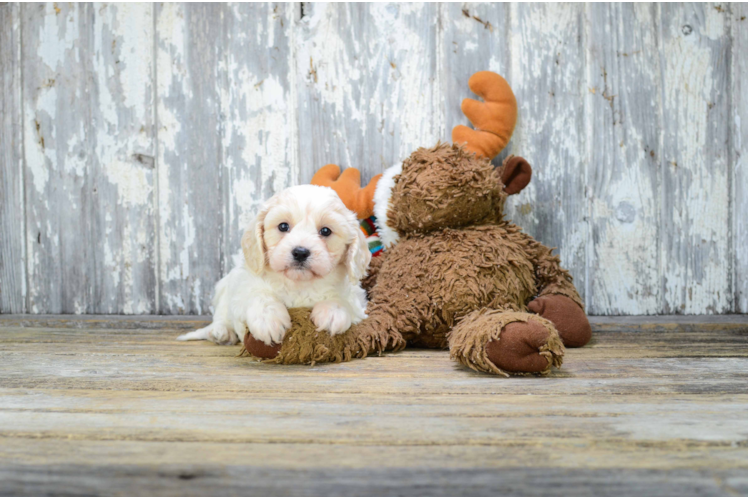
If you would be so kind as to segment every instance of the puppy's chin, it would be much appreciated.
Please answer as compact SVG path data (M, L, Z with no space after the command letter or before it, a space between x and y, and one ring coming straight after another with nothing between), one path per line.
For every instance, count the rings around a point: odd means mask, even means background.
M285 269L281 272L285 277L293 281L301 282L302 281L310 281L317 278L321 277L308 268L304 267L296 267L292 266Z

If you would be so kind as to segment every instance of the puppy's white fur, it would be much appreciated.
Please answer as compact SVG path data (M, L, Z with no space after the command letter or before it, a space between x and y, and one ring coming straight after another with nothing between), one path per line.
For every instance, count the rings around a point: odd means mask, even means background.
M326 330L333 335L341 333L365 318L366 296L360 284L371 259L365 237L353 212L347 209L334 191L326 187L305 185L289 188L269 199L260 211L255 222L244 234L242 240L243 258L237 256L234 269L216 285L213 302L214 310L213 322L209 326L180 336L177 340L210 340L219 344L234 344L240 341L248 328L254 337L268 345L280 343L291 323L287 308L296 307L312 308L311 319L319 330ZM309 249L309 257L302 263L296 262L291 252L298 247ZM319 232L325 227L333 232L325 237ZM283 223L290 227L287 231L280 230Z

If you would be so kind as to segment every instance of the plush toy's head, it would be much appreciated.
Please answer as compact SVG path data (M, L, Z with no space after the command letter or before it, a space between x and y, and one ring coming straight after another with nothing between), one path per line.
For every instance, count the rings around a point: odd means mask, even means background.
M484 221L499 220L502 216L504 202L507 195L517 193L528 184L531 176L531 167L523 158L511 157L497 170L489 161L501 152L510 140L517 118L516 99L506 80L493 72L483 71L473 75L468 82L470 89L485 100L463 99L462 109L475 128L458 125L452 132L453 145L440 143L432 149L420 148L401 164L395 165L376 177L364 188L360 188L360 173L355 169L346 169L341 176L339 167L332 165L325 166L312 178L312 184L332 187L348 207L362 218L375 214L383 243L387 247L396 242L400 236L410 233L423 233L448 227L459 227Z
M396 165L387 170L378 184L375 196L375 210L380 226L388 228L391 232L383 237L388 244L409 233L425 233L445 228L458 227L485 222L496 221L502 218L504 203L508 195L518 193L530 182L531 166L521 157L509 157L500 168L495 168L487 158L478 156L459 145L439 144L432 149L420 148L400 165Z

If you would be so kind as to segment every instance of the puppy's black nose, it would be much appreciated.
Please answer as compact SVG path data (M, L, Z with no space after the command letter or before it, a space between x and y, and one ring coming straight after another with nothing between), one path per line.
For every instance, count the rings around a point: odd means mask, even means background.
M300 263L304 262L310 255L310 251L306 248L302 247L296 247L291 251L294 260Z

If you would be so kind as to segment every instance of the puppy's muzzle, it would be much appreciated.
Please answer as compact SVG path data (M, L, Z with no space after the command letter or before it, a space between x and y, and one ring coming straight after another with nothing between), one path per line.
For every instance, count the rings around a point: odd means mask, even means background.
M311 254L310 250L306 248L302 247L295 247L291 252L292 255L295 262L299 264L303 264L308 258Z

